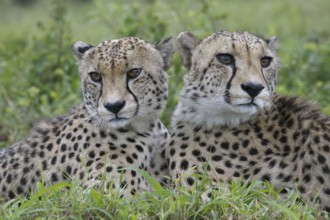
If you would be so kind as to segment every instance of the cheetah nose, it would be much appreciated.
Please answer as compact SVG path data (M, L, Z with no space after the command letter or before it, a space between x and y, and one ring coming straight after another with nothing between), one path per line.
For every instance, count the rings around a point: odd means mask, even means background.
M119 101L118 101L111 103L104 103L104 107L109 111L115 114L117 114L125 105L125 101L123 100Z
M249 82L247 83L241 84L241 88L246 92L248 93L251 98L253 98L257 96L264 88L264 86L260 84L257 84Z

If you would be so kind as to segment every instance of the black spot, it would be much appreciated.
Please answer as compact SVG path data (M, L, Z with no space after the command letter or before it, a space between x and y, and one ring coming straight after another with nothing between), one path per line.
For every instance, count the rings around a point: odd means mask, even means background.
M252 148L249 150L249 154L252 155L257 155L258 154L258 150L256 148Z
M44 160L42 162L42 168L43 170L47 170L47 162L48 161Z
M220 168L217 168L215 169L218 174L224 174L226 172L224 170Z
M320 155L318 155L318 159L319 163L324 164L326 162L326 158L324 156Z
M268 167L271 168L273 168L276 164L276 160L274 159L272 160L271 160Z
M66 159L66 155L63 155L61 159L61 163L65 163Z
M239 160L242 161L247 161L249 159L245 156L240 156Z
M232 145L232 149L236 151L237 150L239 149L239 143L235 142L237 143L235 143Z
M106 172L110 173L111 171L112 173L113 167L111 166L107 166L106 168Z
M222 142L220 146L221 146L221 148L225 149L223 150L228 150L229 148L229 143L227 142Z
M195 181L194 180L192 177L188 177L187 179L187 183L191 186L193 186Z
M324 182L325 182L323 177L321 176L317 176L317 180L321 183L319 184L324 184Z
M40 158L43 158L45 155L46 154L42 151L41 150L38 154Z
M182 152L178 155L180 155L180 157L185 157L186 153L187 152Z
M66 168L66 173L69 175L71 175L72 171L72 167L68 165Z
M127 156L126 159L127 162L131 164L133 164L134 161L133 160L131 157Z
M244 140L242 143L243 147L246 148L247 148L249 144L249 140Z
M51 180L53 183L58 181L58 177L56 173L52 173L51 176Z
M78 150L78 146L79 146L77 142L75 143L74 143L73 147L75 152L76 151Z
M144 151L142 146L140 145L135 145L135 147L139 152L143 152Z
M231 168L232 166L232 165L231 161L227 160L226 162L225 160L225 165L227 168Z
M180 165L181 169L186 170L187 170L188 166L189 166L189 162L186 160L182 160Z
M50 137L48 136L47 136L43 138L42 142L45 143L49 141Z
M310 175L306 174L303 178L303 179L305 183L309 183L311 178L310 179Z
M93 164L93 160L89 160L86 164L87 167L91 166Z
M114 140L118 140L118 138L115 134L111 133L110 132L110 137Z
M291 181L292 176L289 175L284 178L283 179L284 182L287 182Z
M315 136L314 138L314 142L317 144L321 143L320 142L320 140L319 136Z
M171 170L174 170L176 166L176 162L174 160L171 164Z
M20 180L20 184L24 186L27 184L27 181L25 177L22 177Z
M8 193L9 200L10 199L16 198L15 197L15 196L14 192L10 190Z
M218 138L222 136L222 133L221 132L217 132L213 135L217 138Z
M70 159L74 157L75 155L75 153L74 152L70 152L68 156L69 158Z
M214 155L213 157L212 155L212 160L215 161L221 161L222 160L222 156L220 155Z
M128 137L126 140L131 143L135 143L136 142L135 139L131 139L133 138Z
M189 146L187 144L183 144L179 147L182 149L185 149Z
M255 175L259 173L261 170L261 168L257 168L253 170L253 174Z
M62 152L66 151L67 147L66 144L62 144L61 146L61 150Z
M53 144L51 143L50 142L47 146L48 151L51 151L53 147Z
M106 132L102 130L100 131L100 135L102 138L106 138L107 136Z
M33 142L31 145L32 148L35 148L38 144L38 142Z
M326 152L330 152L330 148L329 145L325 145L324 147L323 145L323 150Z
M27 174L30 170L28 167L24 167L23 170L23 174Z
M280 142L283 143L287 143L287 137L285 136L283 136L280 138Z
M270 175L266 174L264 174L261 178L261 180L270 182L271 179Z
M287 122L287 127L290 128L294 125L294 121L291 117Z
M175 149L172 148L170 151L170 155L173 156L175 153Z
M216 150L215 146L210 145L207 149L208 152L210 153L214 153Z
M282 161L281 161L279 165L280 168L283 169L287 167L288 165L288 164Z
M66 139L69 140L72 136L71 132L70 134L69 132L66 136Z
M54 165L56 164L57 158L55 155L51 160L51 164Z
M22 194L23 192L23 191L22 187L18 186L16 189L17 194Z
M192 153L195 157L200 156L201 153L200 150L193 150ZM173 155L172 154L172 156L173 156Z
M330 170L328 166L327 165L323 167L322 166L322 171L326 174L330 174Z
M11 183L12 179L12 178L11 174L8 174L7 177L6 181L9 185Z

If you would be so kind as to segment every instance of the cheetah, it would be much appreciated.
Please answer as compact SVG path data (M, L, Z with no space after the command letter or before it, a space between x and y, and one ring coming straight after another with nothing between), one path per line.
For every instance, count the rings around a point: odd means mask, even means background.
M154 45L135 37L129 37L105 41L96 46L79 41L73 44L72 48L73 54L78 66L83 96L83 102L64 115L53 118L38 124L27 138L1 151L0 158L0 198L8 199L27 195L36 189L36 183L43 180L44 184L53 184L58 182L76 180L83 186L110 187L119 191L121 196L128 197L137 193L151 190L151 186L136 169L145 170L160 181L167 171L166 161L161 152L169 136L168 131L159 118L168 98L167 89L167 73L174 50L174 40L170 38L165 39Z
M213 34L201 40L188 32L183 32L177 37L176 45L183 63L187 70L184 79L184 87L181 92L179 102L173 114L171 125L171 140L165 149L171 178L188 187L194 187L198 182L197 176L191 174L202 174L207 172L214 184L218 181L226 182L232 180L248 181L255 180L267 181L283 192L287 189L299 190L302 197L309 201L315 199L319 200L322 207L330 212L330 117L325 116L315 103L296 97L290 97L274 93L279 67L279 59L276 52L277 44L277 38L264 39L246 32L230 32L222 31Z

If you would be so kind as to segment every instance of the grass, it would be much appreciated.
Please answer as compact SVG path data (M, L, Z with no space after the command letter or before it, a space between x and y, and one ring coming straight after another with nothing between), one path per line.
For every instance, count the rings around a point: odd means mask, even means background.
M327 214L323 213L304 204L294 192L290 192L285 200L278 198L278 193L271 185L256 181L249 185L235 182L229 183L219 183L212 191L212 199L207 201L202 199L206 191L206 186L210 184L210 180L204 177L200 185L190 190L183 187L179 188L175 191L170 189L163 188L154 181L153 186L156 192L147 192L128 199L121 198L117 192L109 190L105 192L100 190L81 188L78 183L74 181L70 183L60 183L47 187L42 187L40 183L38 193L32 195L30 199L16 199L0 205L0 215L5 219L298 219L317 219L326 218Z
M0 125L0 147L6 147L26 136L31 127L36 121L66 112L73 105L81 101L80 84L76 66L71 55L70 47L73 42L79 40L95 44L107 39L129 36L138 36L150 42L156 42L167 35L175 37L182 31L189 30L201 38L221 29L230 31L241 30L269 37L275 35L280 39L279 55L283 61L277 91L286 94L303 96L318 101L324 112L330 115L330 62L330 30L326 21L330 19L328 11L330 4L329 0L299 0L283 1L239 0L235 1L213 0L192 1L186 0L178 1L143 0L134 2L126 0L74 0L70 1L58 0L47 1L35 0L30 4L23 6L15 3L24 0L2 0L0 10L0 114L2 118ZM211 201L203 201L202 196L206 189L209 181L205 175L201 184L190 191L182 187L175 190L163 188L151 178L155 192L142 194L130 199L121 199L117 192L81 188L77 182L61 183L46 187L40 184L36 194L29 199L18 199L0 204L0 218L5 219L319 219L329 217L311 205L306 205L298 199L298 195L291 192L286 200L280 199L277 191L267 184L255 182L249 185L238 183L219 183L213 193ZM185 70L182 66L179 55L175 52L172 66L168 72L170 79L168 104L161 119L168 125L182 86L182 78Z

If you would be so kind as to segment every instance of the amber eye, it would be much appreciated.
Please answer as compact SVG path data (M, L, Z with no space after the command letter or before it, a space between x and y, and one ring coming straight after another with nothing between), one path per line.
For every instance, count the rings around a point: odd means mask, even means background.
M230 65L234 64L235 60L233 56L231 54L221 53L219 54L217 54L217 58L219 61L221 63L225 65Z
M89 74L91 79L95 82L101 82L102 80L102 75L100 73L94 72L90 72Z
M260 61L261 67L266 68L271 64L272 58L273 57L264 57L260 59Z
M137 77L140 73L141 72L141 68L134 68L132 69L127 72L127 76L129 79L133 79Z

